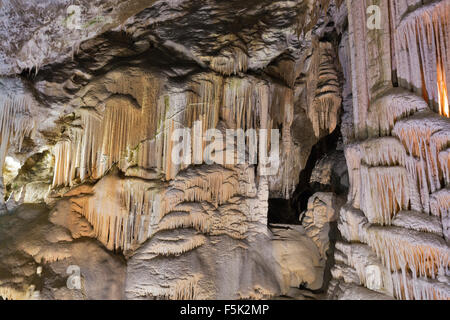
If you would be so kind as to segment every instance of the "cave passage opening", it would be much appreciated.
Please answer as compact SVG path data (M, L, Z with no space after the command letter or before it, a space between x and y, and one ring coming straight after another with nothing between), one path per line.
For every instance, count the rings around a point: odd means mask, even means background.
M312 148L305 167L300 173L299 182L291 198L289 199L273 198L269 199L268 218L268 225L273 224L278 224L301 225L301 213L307 210L308 200L315 192L337 191L330 189L330 186L325 186L314 184L310 182L313 171L317 163L325 156L337 150L338 144L342 137L340 126L337 126L335 130L330 134L320 139Z

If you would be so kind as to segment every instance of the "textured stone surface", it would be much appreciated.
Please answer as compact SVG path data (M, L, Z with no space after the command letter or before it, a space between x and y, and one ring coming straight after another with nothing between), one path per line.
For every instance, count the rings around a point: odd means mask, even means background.
M374 292L401 299L449 299L450 288L448 284L449 250L447 231L448 185L447 169L448 163L447 145L450 137L448 131L450 124L442 93L446 86L441 74L448 74L447 61L448 48L436 44L427 37L448 32L448 25L444 21L448 11L448 1L439 1L424 5L416 1L382 1L381 11L391 15L391 28L382 27L382 31L369 30L361 14L369 1L347 1L353 6L349 12L349 28L352 68L354 135L358 140L351 141L352 135L348 133L345 153L349 172L350 188L347 205L342 208L338 223L338 227L344 239L336 244L335 265L332 270L333 280L329 288L329 296L338 299L358 298L375 299ZM430 31L417 36L414 31L426 29ZM421 64L420 68L412 67L411 60L415 64ZM369 70L366 74L360 69L366 66ZM343 47L341 61L347 54ZM401 88L393 88L397 81ZM390 74L389 69L396 71ZM421 97L405 89L413 91Z
M169 0L118 1L114 0L78 1L75 7L65 0L25 1L0 1L0 165L4 170L0 183L0 297L18 299L258 299L275 298L312 299L350 299L449 299L449 241L450 128L447 91L450 76L447 38L449 1L377 1L381 19L380 28L373 29L367 22L367 9L372 0L219 1ZM210 150L203 139L212 128L216 139L232 128L248 133L243 151L248 161L255 147L273 150L279 143L279 165L270 175L261 154L255 162L211 163L210 159L240 160L238 139ZM269 201L289 206L276 208L279 219L301 216L298 225L268 224ZM172 135L179 129L189 129L193 148L181 150ZM81 290L66 287L69 266L81 268ZM249 130L274 130L266 137L259 131L258 142ZM181 153L188 163L175 163L172 157Z
M124 297L125 268L124 259L109 252L87 232L88 226L87 221L79 217L73 217L67 205L62 202L50 212L43 206L29 204L20 206L12 213L0 217L1 261L0 274L0 288L1 296L5 299L120 299ZM66 284L70 277L69 266L78 266L80 271L81 285L80 289L70 290Z

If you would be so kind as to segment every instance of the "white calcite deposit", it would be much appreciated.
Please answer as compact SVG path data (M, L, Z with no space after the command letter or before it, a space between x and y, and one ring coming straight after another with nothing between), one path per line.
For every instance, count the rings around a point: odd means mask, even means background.
M5 299L363 299L450 300L450 124L447 88L450 84L450 1L378 0L381 20L375 29L367 21L367 8L372 0L305 0L283 1L107 0L85 1L48 0L42 1L3 1L0 5L0 146L0 298Z

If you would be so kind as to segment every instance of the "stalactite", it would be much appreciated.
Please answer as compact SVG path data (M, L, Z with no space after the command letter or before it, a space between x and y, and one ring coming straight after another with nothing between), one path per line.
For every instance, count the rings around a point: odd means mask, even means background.
M442 225L438 217L430 216L422 212L412 211L400 211L392 222L392 225L422 232L427 232L442 236Z
M436 192L431 195L430 200L430 211L432 215L439 217L448 216L450 212L450 190L448 189L443 189L441 190Z
M114 174L110 174L102 179L94 188L95 193L91 196L75 197L71 198L72 206L73 210L83 215L90 223L93 227L96 237L100 241L110 250L120 248L127 250L131 249L148 239L155 231L155 227L160 218L167 209L159 187L153 183L138 179L120 179Z
M421 97L413 95L403 89L396 88L384 94L379 98L371 102L371 107L369 111L367 122L370 137L377 137L390 136L393 129L397 121L410 116L420 111L427 110L429 109L428 105Z
M223 211L220 217L231 216L239 211L239 206L224 205L239 192L239 184L237 175L234 171L225 169L219 166L206 166L202 168L191 168L178 174L174 180L167 184L160 181L148 181L137 178L120 178L113 172L102 178L94 187L93 195L89 195L71 198L72 209L86 217L93 227L97 239L110 249L116 249L133 250L137 246L161 231L192 227L204 233L222 234L222 230L234 237L234 229L227 227L227 220L222 220L218 223L202 209L192 205L200 202L209 203L215 208L220 205ZM245 229L236 231L239 237L246 232L246 227L241 220L238 225ZM240 214L235 222L232 217L228 219L230 224L238 223Z
M362 160L366 165L371 166L405 166L406 158L406 152L403 146L398 139L391 137L383 137L385 138L373 139L367 140L360 144L361 152L362 156Z
M444 181L445 185L448 186L450 185L450 149L446 149L446 150L440 152L438 158L439 156L439 163L443 173Z
M53 182L52 187L60 186L67 186L71 184L71 174L70 176L72 165L72 146L71 142L67 140L64 140L57 143L54 148L55 160L55 168L53 178Z
M150 240L151 241L149 246L147 246L147 252L155 254L162 256L167 256L180 255L187 252L191 251L201 246L206 243L206 237L200 234L189 237L179 237L171 235L166 238L159 238L157 237Z
M448 272L448 268L450 264L448 246L442 238L433 234L420 232L396 227L389 227L371 226L367 231L367 239L368 243L382 260L383 264L393 271L401 270L404 277L408 268L411 272L415 280L418 277L430 277L434 279L440 273Z
M425 278L419 278L413 279L409 274L405 276L396 272L392 273L392 281L394 285L394 289L395 295L397 299L410 300L450 300L450 287L448 284Z
M410 202L410 194L409 181L405 168L401 167L373 167L369 168L365 166L361 166L361 207L371 223L385 224L389 225L395 214L401 210L408 210Z
M353 242L358 241L368 244L389 270L386 275L393 288L386 293L400 299L449 299L448 270L450 263L447 239L449 198L448 186L450 177L448 148L449 142L448 120L430 110L438 111L448 117L448 106L447 89L449 84L450 50L447 18L450 13L450 1L444 0L424 4L389 1L394 44L391 50L393 75L398 75L400 88L391 88L390 76L387 85L372 86L378 75L371 73L371 78L360 84L353 80L353 89L355 123L361 126L360 138L367 138L364 131L366 127L369 140L346 146L345 150L351 185L348 208L342 210L339 227L346 240ZM376 37L362 25L366 21L356 16L364 6L355 1L349 1L356 9L350 9L349 22L355 47L353 53L355 69L361 71L367 68L382 73L384 58L382 51ZM362 262L351 258L370 257L371 252L359 255L346 251L337 244L339 251L335 258L340 264L334 274L354 282L352 272L356 273L364 286L378 292L366 280ZM353 72L354 80L361 79L360 74ZM355 39L364 40L357 44ZM356 246L352 242L348 247ZM357 212L358 207L364 212ZM407 12L414 7L412 13Z
M221 51L219 56L215 56L211 59L210 66L215 71L228 76L233 74L237 74L241 72L246 72L248 67L248 57L246 53L239 47L234 46L230 48L226 48Z
M142 127L143 119L141 109L138 108L128 99L120 97L121 98L111 98L106 104L106 113L103 122L103 133L101 153L106 159L100 163L100 173L103 173L111 167L113 163L119 163L123 158L124 153L128 147L132 147L137 146L143 136L143 125Z
M422 206L425 211L429 213L429 195L439 190L443 187L441 180L445 172L445 168L441 164L440 152L446 149L448 144L447 121L437 116L430 113L423 113L397 123L393 132L402 142L405 146L409 155L406 159L406 167L410 175L417 184L420 192Z
M450 37L448 22L450 14L450 2L448 0L429 4L418 9L405 17L396 30L395 37L395 42L396 60L398 68L398 74L402 87L414 90L421 95L433 105L434 109L444 115L448 114L448 110L444 110L443 102L446 98L448 103L448 97L444 97L444 90L450 87L450 43L447 41Z
M311 119L316 137L320 137L322 132L332 133L336 127L338 120L338 110L340 109L342 100L340 92L339 78L335 64L336 59L334 49L331 43L327 42L319 42L317 57L312 58L318 60L313 62L310 73L311 72L317 76L317 84L314 99L312 103L312 107L308 108L309 119Z
M142 123L143 121L141 110L133 105L130 99L115 97L108 100L105 114L103 118L94 110L84 109L79 110L81 125L82 129L75 127L70 128L70 139L58 143L55 147L55 155L56 161L53 186L66 185L73 185L75 179L79 178L81 182L90 178L97 179L103 176L105 172L111 168L114 163L118 163L119 166L124 167L124 160L127 149L137 146L143 135Z
M33 102L31 98L22 94L13 97L8 93L5 95L0 95L0 163L0 167L3 168L4 163L8 148L10 144L17 146L20 152L24 138L31 135L35 126L34 120L31 118Z
M80 109L83 126L83 134L80 152L75 156L79 157L79 164L80 166L79 175L82 182L90 177L99 178L100 154L99 152L101 147L101 128L102 130L101 121L101 117L97 113L84 111Z
M234 172L218 168L205 168L207 172L198 170L197 170L179 174L177 178L173 183L174 187L180 190L184 190L184 200L194 202L208 201L219 205L224 203L236 194L239 189L239 184Z
M213 74L208 74L204 75L201 75L193 79L191 85L191 92L188 94L185 115L185 123L187 128L192 128L195 121L204 120L202 129L204 133L207 129L216 128L219 120L223 87L223 78Z
M253 93L254 88L253 84L249 79L233 78L228 79L224 84L223 99L223 108L220 110L221 116L225 121L228 127L232 129L241 129L245 130L253 128L257 128L257 114L258 116L257 96Z
M0 297L5 300L28 300L32 298L34 289L35 289L33 284L27 289L19 288L15 288L12 286L7 286L1 285L0 288Z
M211 224L211 220L208 215L200 211L198 212L192 212L176 211L174 212L170 212L165 215L158 224L158 231L167 230L171 230L179 228L189 228L191 227L204 233L209 233L212 227Z
M198 281L200 280L200 276L195 275L187 279L177 281L175 285L172 290L170 297L171 300L198 300Z
M135 288L137 297L144 297L146 298L151 297L159 299L180 300L198 300L199 296L198 283L201 278L201 275L192 275L190 276L185 276L179 280L171 281L169 285L168 285L166 280L163 286L159 285L146 286L145 288Z

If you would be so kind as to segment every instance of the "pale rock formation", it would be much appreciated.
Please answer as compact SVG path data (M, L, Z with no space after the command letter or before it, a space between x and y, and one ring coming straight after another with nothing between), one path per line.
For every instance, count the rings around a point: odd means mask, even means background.
M448 12L448 1L437 1L426 5L413 1L404 2L382 1L381 8L392 27L382 27L382 31L369 30L359 14L369 1L348 1L349 12L353 94L353 108L356 140L348 142L345 151L350 179L350 190L347 204L341 211L338 227L344 240L336 244L335 259L337 263L332 271L334 279L329 288L330 297L340 299L360 296L362 286L398 299L449 299L448 272L449 262L449 251L447 229L447 165L450 122L446 110L446 78L449 74L446 58L448 50L444 40L449 27L444 18ZM368 73L360 73L365 64L369 67ZM393 88L397 81L401 88ZM423 97L404 90L412 90ZM358 275L356 282L354 274Z
M314 290L322 288L325 260L303 227L266 227L269 196L291 197L298 183L298 178L315 143L335 130L339 124L340 96L340 72L333 43L321 40L336 4L332 1L323 1L323 7L312 1L300 1L254 3L209 1L198 5L195 1L157 1L80 3L83 24L81 29L70 29L72 18L66 16L64 1L46 1L39 6L27 4L28 12L42 11L31 24L27 12L19 10L9 16L8 24L20 21L23 32L19 38L16 57L11 54L13 46L9 41L1 53L1 74L24 72L22 79L3 80L2 160L8 155L20 164L20 171L7 174L6 190L11 196L7 203L11 213L22 202L45 202L54 207L46 223L64 232L64 239L55 238L59 233L46 235L57 245L27 249L27 254L45 260L48 254L54 273L61 275L65 266L72 263L80 266L86 287L78 293L61 287L54 294L41 293L40 298L103 297L103 288L90 278L98 261L87 262L90 255L103 256L95 251L103 245L121 265L115 273L108 272L109 260L97 267L106 274L99 278L106 287L113 276L119 279L108 298L204 299L263 298L291 295L301 299L298 287ZM252 134L245 137L246 163L212 163L204 139L208 129L215 129L215 134L225 136L227 129L279 129L279 135L271 134L258 145ZM275 138L280 145L280 167L270 176L264 176L263 158L249 164L253 151L274 145ZM190 129L192 147L182 154L190 163L174 163L172 156L178 149L172 136L176 129ZM213 159L238 158L236 140L232 154L225 153L225 144L216 147ZM307 136L297 125L302 118L308 126ZM22 141L27 142L27 150L20 156ZM299 77L311 84L304 88ZM65 33L64 42L58 41L60 33ZM126 268L125 287L123 281L123 264ZM235 24L246 26L236 31ZM100 242L91 244L93 237ZM233 14L238 9L239 18Z
M321 159L318 162L313 169L309 183L314 186L317 186L321 190L325 189L326 190L341 194L347 193L349 186L349 178L347 170L346 160L343 151L336 151L326 155Z
M317 250L309 238L304 235L304 231L290 230L274 230L274 234L258 232L250 232L244 240L240 240L221 235L205 237L197 235L198 240L191 239L197 248L186 247L186 252L180 253L175 249L181 246L181 242L172 248L171 243L187 241L188 237L195 237L195 232L189 232L189 228L154 236L150 242L143 245L128 261L126 296L131 299L153 299L157 298L184 299L251 299L272 298L281 294L288 295L290 288L305 284L312 289L320 288L322 279L323 265ZM170 251L159 252L155 249L157 245Z
M308 200L308 209L304 214L302 221L302 225L305 227L306 233L314 242L317 246L322 257L326 258L326 254L329 248L329 234L331 230L330 224L337 220L340 208L342 205L341 200L332 193L316 193Z
M44 206L28 205L19 206L14 213L0 217L1 263L0 296L4 299L119 299L123 298L125 274L125 265L124 260L110 253L93 238L88 238L89 233L81 230L88 227L87 221L80 217L67 218L70 213L66 202L62 201L51 213ZM72 290L65 285L71 274L69 266L78 266L80 271L80 288Z
M372 0L219 1L167 0L118 1L114 0L79 1L75 7L67 0L47 0L38 2L12 1L0 5L0 161L3 171L0 187L0 297L10 299L211 299L324 298L324 288L331 299L450 299L449 271L450 205L450 127L447 90L450 77L448 16L450 1L378 1L382 19L379 28L369 28L366 11ZM268 225L269 199L282 199L297 209L309 197L308 206L297 225ZM264 156L253 157L258 150L274 151L279 143L279 166L268 176ZM68 288L68 270L74 266L81 271L80 289ZM229 129L240 130L233 142L219 143ZM305 185L310 188L303 199L293 199ZM172 135L183 128L182 145ZM173 156L182 154L183 163L175 163ZM207 139L217 142L211 151ZM336 150L318 150L336 144ZM266 137L260 130L270 130Z

